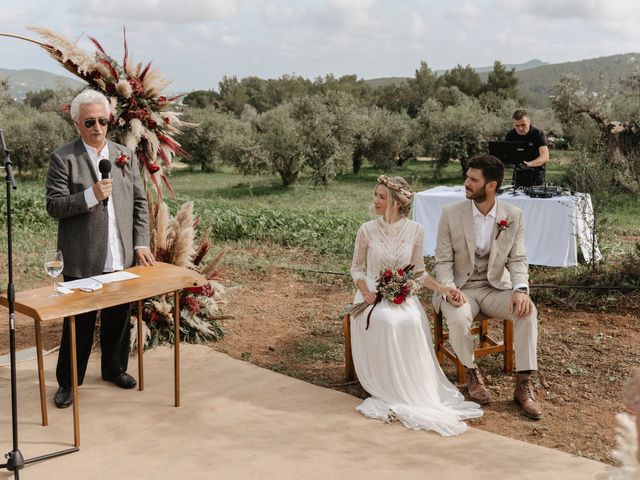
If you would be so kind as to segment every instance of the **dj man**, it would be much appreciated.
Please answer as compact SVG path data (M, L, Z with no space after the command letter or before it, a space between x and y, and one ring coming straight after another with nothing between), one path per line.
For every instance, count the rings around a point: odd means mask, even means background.
M516 186L525 186L542 185L545 181L545 165L549 160L549 151L546 136L543 130L539 129L532 125L528 113L524 110L516 110L512 116L514 128L508 132L505 138L506 141L513 141L526 142L527 144L524 156L525 160L514 169L514 176L513 181Z

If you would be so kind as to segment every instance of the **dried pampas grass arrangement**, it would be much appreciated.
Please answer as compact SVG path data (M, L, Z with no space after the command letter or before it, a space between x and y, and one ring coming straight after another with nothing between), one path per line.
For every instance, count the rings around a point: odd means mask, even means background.
M193 343L205 343L218 340L224 333L218 322L224 315L221 308L225 305L224 288L220 282L219 265L223 251L209 259L212 243L209 237L210 230L205 231L196 244L194 240L196 226L200 222L193 216L193 202L187 202L181 206L173 219L171 219L168 206L164 201L152 207L150 217L152 245L152 250L157 260L196 270L206 278L207 282L204 286L184 289L180 296L180 327L181 341ZM147 300L143 306L145 348L151 348L161 343L175 343L173 324L173 308L174 296L170 294ZM136 347L136 331L132 335L132 352Z

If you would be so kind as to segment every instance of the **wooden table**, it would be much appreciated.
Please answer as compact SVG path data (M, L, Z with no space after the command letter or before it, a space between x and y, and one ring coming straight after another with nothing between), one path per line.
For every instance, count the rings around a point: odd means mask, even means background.
M80 447L78 384L76 350L75 316L80 314L126 303L138 302L137 330L139 391L144 389L142 321L142 304L145 299L162 294L174 293L174 363L175 407L180 406L179 343L179 301L180 291L185 288L204 285L207 279L193 270L161 262L151 267L137 266L125 270L140 276L134 279L105 284L102 289L92 292L75 291L71 294L51 297L51 286L16 293L15 310L34 319L36 336L36 344L42 419L43 427L48 423L40 322L65 317L69 317L70 350L72 373L74 438L74 446ZM0 296L0 304L8 306L7 296Z

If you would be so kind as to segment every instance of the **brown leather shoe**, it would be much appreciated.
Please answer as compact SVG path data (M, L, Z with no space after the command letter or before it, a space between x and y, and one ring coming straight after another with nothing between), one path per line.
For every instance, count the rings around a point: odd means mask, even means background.
M481 405L485 405L490 403L490 393L486 388L482 376L477 368L466 368L466 382L470 398Z
M543 415L542 407L536 397L536 393L528 374L522 374L516 373L516 385L513 398L515 402L521 406L523 414L529 418L536 420L541 419Z

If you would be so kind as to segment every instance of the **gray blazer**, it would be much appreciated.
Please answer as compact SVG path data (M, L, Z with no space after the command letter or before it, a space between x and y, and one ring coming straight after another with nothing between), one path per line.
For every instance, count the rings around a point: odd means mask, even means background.
M464 286L474 270L475 258L475 240L471 200L466 200L443 207L438 230L435 257L435 269L436 278L442 285L460 288ZM510 225L495 238L498 231L495 226L491 245L488 264L487 279L491 286L499 290L507 290L520 283L528 284L528 263L526 254L524 234L524 221L521 209L508 203L497 200L496 221L506 220ZM443 295L434 293L432 299L435 309L439 311Z
M100 202L89 210L84 198L84 191L99 180L99 175L92 166L90 158L80 138L73 142L63 146L51 154L46 181L46 211L53 217L58 219L58 249L63 252L64 262L63 275L81 278L102 273L106 259L108 243L108 217L107 208ZM134 246L149 246L150 233L147 200L136 156L130 149L108 140L109 158L112 164L111 175L113 182L113 191L108 201L114 202L117 224L120 232L125 258L125 268L134 265ZM116 164L116 159L121 153L129 157L129 163L122 168Z

